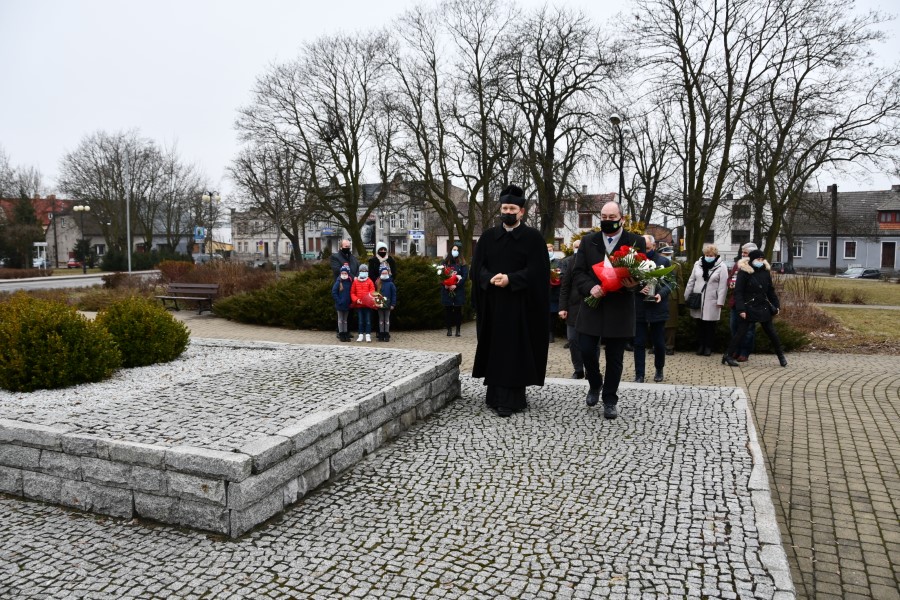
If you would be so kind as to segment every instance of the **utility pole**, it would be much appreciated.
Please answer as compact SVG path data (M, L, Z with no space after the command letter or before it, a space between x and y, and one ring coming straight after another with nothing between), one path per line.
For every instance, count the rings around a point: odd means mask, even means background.
M837 205L838 207L837 184L832 184L828 189L831 194L831 235L829 253L829 274L834 277L837 272L837 267L836 263L837 255L838 215Z

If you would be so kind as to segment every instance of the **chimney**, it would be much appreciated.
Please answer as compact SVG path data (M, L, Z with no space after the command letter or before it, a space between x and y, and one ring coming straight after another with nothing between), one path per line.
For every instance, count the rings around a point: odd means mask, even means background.
M586 185L582 185L582 195L587 195L587 187ZM900 187L900 186L894 186L896 187Z
M891 186L891 191L894 192L900 192L900 184L895 184Z

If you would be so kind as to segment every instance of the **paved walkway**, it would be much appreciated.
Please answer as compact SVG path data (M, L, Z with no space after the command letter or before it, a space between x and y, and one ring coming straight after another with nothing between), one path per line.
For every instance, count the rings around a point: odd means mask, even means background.
M604 556L603 564L580 554L584 541L572 534L579 519L608 518L616 506L561 506L557 521L544 523L539 516L552 504L553 494L537 497L544 485L550 492L566 473L579 478L577 456L591 451L589 445L565 447L568 464L517 465L476 445L478 436L459 427L450 439L434 439L425 427L416 435L402 436L396 447L367 461L345 482L309 499L323 510L289 512L282 523L234 546L194 535L186 546L184 531L116 525L117 535L109 536L95 518L34 503L6 500L1 503L28 504L25 517L0 509L0 529L18 533L0 546L0 582L4 572L51 581L92 582L84 597L192 596L198 589L215 598L246 585L244 595L257 597L273 590L295 589L300 597L315 593L324 598L351 592L368 596L413 597L423 592L415 587L383 590L367 587L366 577L389 569L412 582L440 573L446 576L425 584L432 595L486 597L504 580L485 557L473 562L471 550L484 557L502 555L514 572L504 593L509 597L630 597L705 594L717 584L696 578L667 587L665 577L640 591L624 587L621 569L632 565ZM760 355L736 370L721 365L716 357L704 358L680 353L668 359L665 384L742 387L750 398L771 481L773 500L799 598L869 598L898 600L900 573L900 393L895 356L789 354L790 367L782 370L772 356ZM522 486L525 510L484 515L471 500L432 523L440 535L422 537L403 520L434 514L434 502L452 491L456 477L465 477L468 488L478 472L493 467L495 476ZM293 331L244 325L185 312L179 313L195 337L339 345L332 332ZM442 331L395 333L393 343L370 346L461 352L463 373L471 370L474 348L474 326L467 324L460 338L445 336ZM470 388L464 399L438 414L438 420L466 424L479 417L478 393ZM360 507L346 505L361 492L370 493L376 504L365 508L365 519L384 525L379 536L362 535L354 516ZM559 341L551 346L548 376L565 377L571 373L568 354ZM640 408L639 417L602 425L622 427L668 414L665 401ZM625 470L635 497L646 496L647 473L633 471L642 461L616 465ZM566 399L558 398L539 392L536 409L556 423ZM592 580L590 588L571 587L561 573L577 573L587 566L606 577ZM420 486L393 488L410 477L393 477L414 470L438 490L433 496ZM473 550L455 545L462 535L478 534L482 544ZM454 457L471 459L477 467L456 474ZM170 562L188 575L182 580L157 567ZM490 506L516 506L515 497L490 498ZM665 573L662 556L643 559L659 567L646 573ZM422 559L415 552L441 551L443 560ZM481 427L510 427L512 423L489 418ZM498 536L491 523L502 519L510 531ZM523 541L547 538L544 546L524 546ZM527 586L536 579L552 584L544 589ZM534 427L529 413L513 418ZM364 376L372 366L363 364L353 376ZM627 354L625 380L634 373ZM26 547L33 548L25 559L18 552ZM47 597L72 597L58 590ZM235 560L242 572L228 571ZM298 528L306 532L296 546ZM728 576L716 589L727 589ZM725 476L722 488L734 484ZM514 454L516 440L506 450ZM290 528L290 541L281 535ZM524 527L525 537L513 533Z
M757 355L738 369L721 365L716 356L705 358L679 352L667 358L666 383L741 387L748 393L766 458L775 506L798 598L900 600L900 380L897 356L789 353L789 368L781 369L772 355ZM197 337L279 341L293 343L337 343L332 332L294 331L238 324L208 316L180 314ZM395 333L389 346L463 353L462 372L470 372L474 355L474 326L470 323L463 327L463 337L446 337L442 331ZM559 341L551 346L548 377L566 377L571 374L568 352ZM633 375L633 366L626 353L625 382Z

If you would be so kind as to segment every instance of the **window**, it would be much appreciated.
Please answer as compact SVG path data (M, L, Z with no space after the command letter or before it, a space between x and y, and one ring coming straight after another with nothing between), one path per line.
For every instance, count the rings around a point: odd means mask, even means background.
M397 228L397 217L396 213L391 213L390 218L390 229L393 230Z
M751 215L751 207L748 205L736 205L733 210L733 217L737 219L749 219Z
M823 259L829 257L829 241L819 240L817 246L817 258Z
M407 239L402 239L401 244L401 254L407 254L408 252L408 247L409 243Z
M803 254L803 241L793 241L793 249L792 253L794 258L802 258Z
M742 245L750 241L750 230L732 230L731 237L731 243L733 244Z
M421 213L418 211L413 211L412 217L413 223L413 229L417 230L421 228Z
M844 241L844 259L856 259L856 241Z
M715 231L711 229L710 229L704 239L704 243L708 243L713 244L715 243Z
M406 213L407 212L403 211L399 214L399 228L402 229L406 229Z
M286 241L285 244L284 249L284 253L289 255L291 252L291 245L290 241Z
M578 227L584 229L590 229L593 225L593 215L590 213L578 213Z

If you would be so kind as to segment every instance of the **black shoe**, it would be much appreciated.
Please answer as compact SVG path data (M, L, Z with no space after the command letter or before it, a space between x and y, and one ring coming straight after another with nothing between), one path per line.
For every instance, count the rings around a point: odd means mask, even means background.
M675 350L673 349L667 349L665 353L667 356L671 356L675 354Z
M498 407L496 410L497 415L503 418L507 418L511 416L515 411L507 407Z
M599 401L599 390L595 391L589 390L589 391L586 397L586 405L590 407L596 406Z
M391 340L391 334L388 332L387 331L384 335L385 339L383 340L386 342L390 342Z
M701 347L699 347L695 354L699 356L702 356L704 353L705 349L702 345Z
M624 349L627 351L632 352L634 351L634 347L633 343L629 342L626 342Z
M569 342L566 342L563 347L565 349L569 349L570 347L570 346Z
M452 337L452 330L449 326L447 329L447 337Z
M779 363L781 367L787 367L788 364L786 359L784 355L780 354L778 357Z
M460 331L460 327L458 326L457 326L455 331L455 335L456 337L460 337L461 335Z
M707 357L711 356L712 352L711 348L707 348L709 347L705 348L704 349L702 355L706 357Z
M618 415L617 409L616 405L610 404L604 404L604 418L609 419L616 419Z
M654 382L662 382L664 378L662 369L657 369L654 378Z
M634 380L635 383L644 383L645 381L644 377L642 376L636 376Z
M576 371L572 373L571 379L579 380L584 379L584 372L582 371Z
M734 367L738 367L739 363L734 359L730 356L726 354L727 355L723 355L722 360L722 364L726 364L729 366Z

